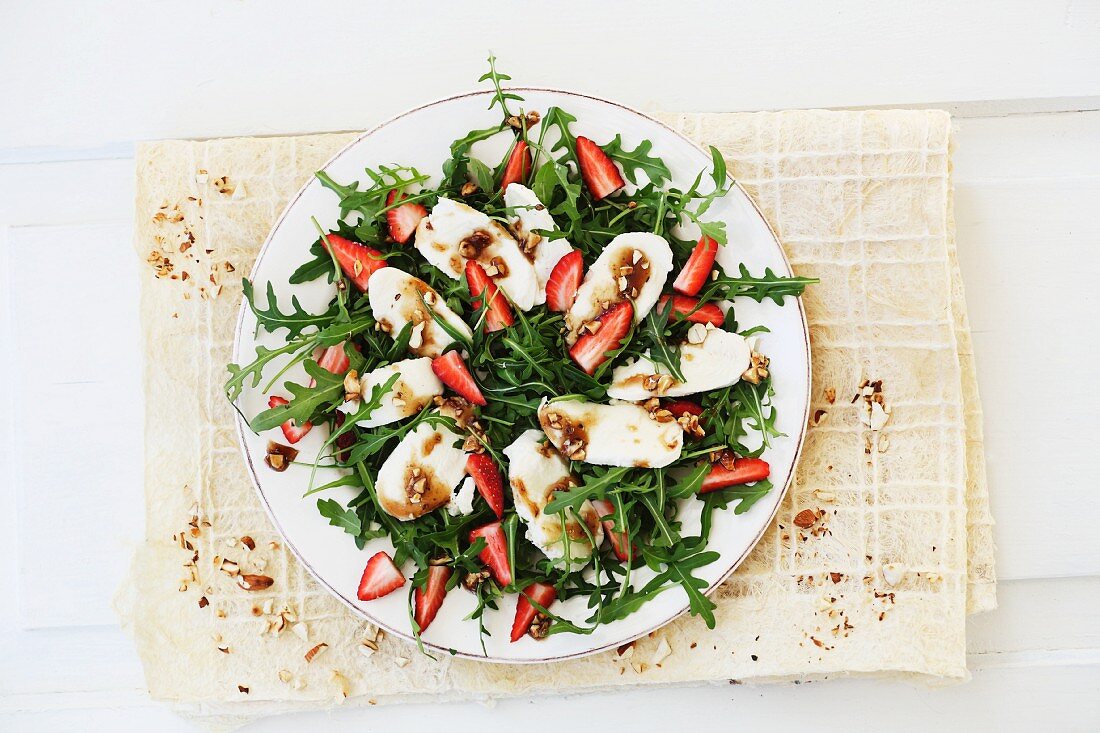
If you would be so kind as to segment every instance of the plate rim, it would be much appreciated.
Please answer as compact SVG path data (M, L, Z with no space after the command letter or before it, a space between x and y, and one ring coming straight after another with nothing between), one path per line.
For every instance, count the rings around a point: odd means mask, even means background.
M418 643L414 636L392 627L355 605L325 580L288 537L264 494L245 437L246 422L234 399L235 417L238 446L248 468L249 478L265 512L287 547L315 581L355 614L386 632L414 645ZM802 296L797 296L795 300L799 314L806 359L804 409L788 474L771 512L759 531L742 552L719 577L704 590L703 594L708 597L734 573L758 544L776 517L793 480L805 443L808 427L812 386L812 355L807 318ZM690 610L686 602L683 608L648 628L623 640L567 654L529 659L507 659L458 651L423 639L419 641L424 647L451 657L495 664L537 664L583 658L627 644L667 626ZM631 106L595 95L561 88L533 86L508 86L507 91L546 93L587 99L616 107L658 126L704 154L709 153L704 147L669 125ZM412 107L381 122L356 136L326 160L319 170L324 170L365 138L400 120L424 109L475 96L492 95L493 90L472 90L440 98ZM281 210L260 247L248 275L249 281L253 279L277 232L290 212L313 182L311 178L304 182ZM794 275L788 256L775 230L754 199L727 169L726 179L743 194L767 229L779 252L788 276ZM239 361L242 331L249 308L242 296L235 327L232 356L235 364ZM341 134L331 132L314 134Z

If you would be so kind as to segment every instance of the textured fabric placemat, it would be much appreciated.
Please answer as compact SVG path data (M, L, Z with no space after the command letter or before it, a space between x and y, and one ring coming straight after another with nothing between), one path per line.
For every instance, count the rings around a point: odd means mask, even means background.
M978 400L951 217L948 115L936 111L798 112L666 116L666 122L698 141L716 145L778 233L797 273L822 278L805 296L813 347L813 416L802 461L776 520L744 565L719 591L718 629L710 632L696 619L682 618L623 654L612 652L556 665L510 666L427 659L400 640L384 638L319 588L281 544L254 494L237 449L232 409L221 394L240 297L239 282L283 205L312 173L355 135L150 143L137 149L136 248L148 268L142 286L147 402L146 470L147 536L117 603L142 656L151 693L214 725L232 725L255 716L342 701L358 704L600 689L632 684L756 681L858 674L912 674L945 679L965 679L965 614L995 605L995 580ZM868 431L860 384L879 381L890 416L882 430ZM244 592L219 566L223 557L276 580L266 591ZM815 527L801 530L791 519L806 507L822 515Z

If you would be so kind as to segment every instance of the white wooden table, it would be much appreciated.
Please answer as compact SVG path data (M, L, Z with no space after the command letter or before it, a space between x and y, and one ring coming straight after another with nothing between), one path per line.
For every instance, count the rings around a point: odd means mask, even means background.
M472 87L490 47L517 81L593 91L644 108L691 110L935 106L956 114L955 181L960 252L975 335L997 530L1001 609L969 623L971 683L937 690L902 683L858 680L762 687L710 687L502 702L490 710L478 705L410 706L298 716L261 723L255 729L291 731L317 722L342 731L436 725L484 731L558 728L563 715L614 719L625 729L679 728L684 715L705 715L731 729L812 724L816 730L884 729L1095 730L1100 726L1100 459L1100 326L1100 4L1095 0L960 2L725 2L535 3L326 3L277 0L79 3L2 1L0 9L0 295L0 500L0 730L190 730L193 726L147 698L135 653L108 606L142 530L141 411L136 314L136 261L130 248L133 142L145 139L361 129L416 103Z

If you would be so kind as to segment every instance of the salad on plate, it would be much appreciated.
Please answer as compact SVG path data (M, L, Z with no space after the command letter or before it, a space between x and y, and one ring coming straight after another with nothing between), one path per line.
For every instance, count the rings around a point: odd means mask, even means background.
M711 167L680 188L649 140L631 149L619 137L597 141L572 133L573 116L563 108L529 110L491 58L487 74L499 123L456 138L438 175L393 163L366 169L361 181L338 181L318 172L341 215L336 229L321 228L287 285L329 282L332 298L323 312L309 312L293 297L287 310L270 282L262 295L245 279L244 297L260 328L286 339L279 348L258 347L252 363L230 366L226 394L234 403L245 389L265 389L269 409L244 417L253 431L270 435L265 463L276 472L296 463L310 467L303 491L329 523L349 534L359 550L384 537L394 550L369 553L356 594L363 602L406 591L411 632L419 641L450 593L473 593L477 602L468 622L478 624L509 595L517 595L511 642L561 633L584 634L629 615L669 588L683 587L690 610L713 628L715 605L695 571L719 559L709 546L713 512L743 513L772 489L767 451L777 432L768 357L756 345L767 324L738 322L738 299L796 299L812 279L724 269L715 261L719 248L738 246L707 210L733 186L720 153L711 147ZM481 142L502 137L510 144L500 160L481 160L475 152ZM587 599L584 619L559 616L555 605L574 596ZM301 455L295 445L314 429L326 435L318 455ZM323 494L337 487L353 487L358 496L346 505Z

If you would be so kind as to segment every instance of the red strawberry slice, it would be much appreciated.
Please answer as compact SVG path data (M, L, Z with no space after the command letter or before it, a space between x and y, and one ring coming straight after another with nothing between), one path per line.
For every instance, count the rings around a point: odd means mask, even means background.
M504 505L503 486L503 481L500 471L492 457L486 454L475 454L468 455L465 471L472 477L479 492L488 504L498 519L502 518Z
M299 427L294 420L288 418L281 426L282 431L286 440L291 444L295 444L312 429L312 423L308 421ZM288 400L279 396L270 396L268 403L269 408L273 408L289 404Z
M700 301L693 297L678 295L662 295L658 303L658 311L663 312L671 296L673 304L673 317L669 319L675 322L677 316L681 319L696 323L710 324L720 328L724 323L725 317L720 307L715 303L709 303L694 311Z
M472 545L477 538L484 538L487 545L479 554L479 558L489 569L493 576L501 586L509 586L512 581L512 573L508 558L507 542L500 520L470 531L469 540Z
M700 239L686 263L674 282L673 286L676 291L688 296L696 295L708 279L712 270L719 244L714 240L704 235Z
M767 478L770 472L770 467L768 463L758 458L736 458L729 467L720 461L713 464L711 470L701 485L699 492L706 493L731 486L755 482Z
M510 183L524 183L529 175L532 163L531 155L529 151L527 143L518 139L508 158L504 168L500 190L504 191Z
M663 408L672 412L674 416L678 418L686 414L696 416L701 416L703 412L703 408L698 404L689 400L671 400L663 404Z
M534 583L523 589L518 601L516 613L510 636L510 642L516 642L528 632L538 612L530 601L537 603L543 608L547 609L557 599L557 591L552 585L541 583Z
M630 560L632 556L637 556L637 549L629 542L627 533L616 529L614 520L615 508L611 501L604 499L592 499L591 503L603 521L604 530L611 542L614 553L619 560L625 562Z
M578 290L583 280L584 268L583 258L580 251L574 249L559 260L551 272L546 285L546 304L549 310L556 312L565 312L573 305Z
M456 349L432 360L432 370L443 383L461 396L473 403L484 407L487 402L466 366L460 354Z
M350 361L344 349L344 342L333 346L327 347L318 361L318 365L327 370L335 374L342 374L346 373L350 365Z
M452 574L452 569L446 566L429 566L427 579L424 586L415 588L414 601L414 618L421 634L425 631L434 619L444 600L447 592L446 585Z
M569 352L574 361L589 375L593 374L599 365L608 359L607 352L618 350L620 343L629 333L633 318L634 309L630 301L623 301L613 306L596 319L600 325L595 333L586 333L578 339Z
M386 552L380 551L370 558L365 568L358 588L357 597L364 602L385 596L405 584L406 580L403 574Z
M581 136L576 139L576 154L581 174L585 184L596 201L598 201L623 187L625 182L615 164L597 144L588 138Z
M499 290L496 285L489 277L479 263L473 260L467 260L465 268L466 278L470 292L474 299L471 304L475 310L481 307L480 297L484 292L489 304L485 320L484 327L487 332L492 332L514 325L514 317L511 307L506 298Z
M428 215L427 209L419 203L407 203L388 210L386 214L387 222L390 238L400 244L406 243L412 236L421 220ZM398 199L398 193L395 189L388 194L386 201L386 207L392 206ZM407 198L406 194L401 194L401 200Z
M344 273L362 293L367 291L369 278L376 271L386 266L386 261L380 251L350 240L337 234L331 233L322 238L322 243L327 243L326 247L331 246L334 255Z

